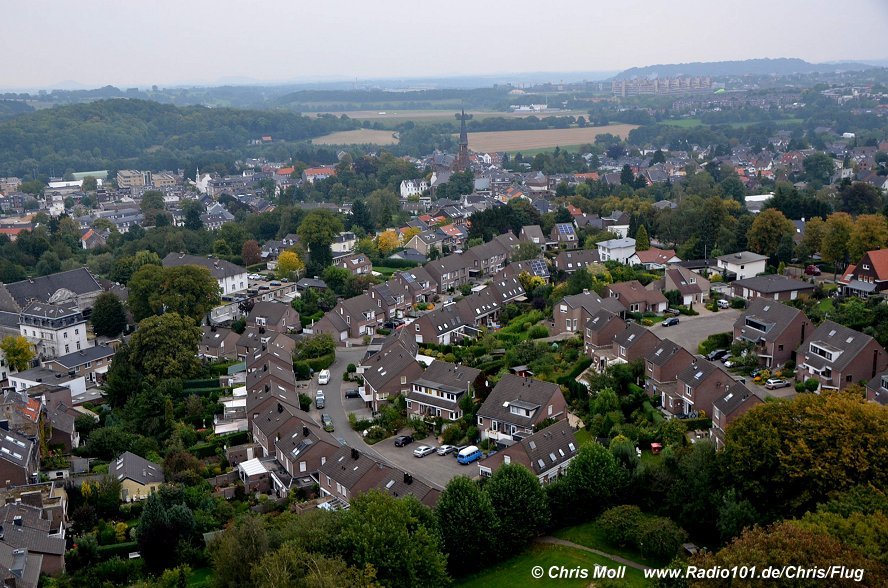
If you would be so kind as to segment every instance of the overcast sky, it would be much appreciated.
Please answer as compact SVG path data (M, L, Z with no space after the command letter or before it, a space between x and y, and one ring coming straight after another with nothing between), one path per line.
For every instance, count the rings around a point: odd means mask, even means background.
M314 0L3 0L0 50L0 88L52 87L69 80L93 87L109 84L120 86L211 84L245 78L263 82L306 81L536 72L612 71L651 64L793 56L814 62L887 58L888 1L882 0L742 0L735 2L704 0L472 0Z

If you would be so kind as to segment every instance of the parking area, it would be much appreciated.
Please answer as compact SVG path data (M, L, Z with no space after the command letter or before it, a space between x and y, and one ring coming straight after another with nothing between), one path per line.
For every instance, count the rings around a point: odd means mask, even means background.
M422 440L416 441L403 447L394 447L394 439L386 439L369 447L393 467L412 473L415 478L422 480L439 488L443 488L449 480L458 475L473 477L479 474L478 463L463 465L459 464L454 453L443 456L434 453L421 458L414 457L413 451L421 445L438 446L433 436Z
M730 309L713 312L703 309L699 316L679 316L679 324L665 328L659 322L650 328L662 339L669 339L681 346L693 354L697 354L698 344L711 335L733 331L733 324L742 312L737 309Z

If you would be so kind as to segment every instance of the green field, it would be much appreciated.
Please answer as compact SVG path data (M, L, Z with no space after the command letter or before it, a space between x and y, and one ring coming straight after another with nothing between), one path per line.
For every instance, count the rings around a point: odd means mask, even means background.
M460 105L455 101L451 107L446 104L435 104L441 109L413 110L401 110L382 107L378 110L330 111L322 114L332 114L338 117L344 114L350 118L362 121L366 120L375 123L379 123L388 128L409 121L416 123L424 123L457 122L454 116L460 109ZM524 118L530 116L542 117L551 116L589 116L586 111L554 111L546 113L531 112L491 111L469 110L466 114L471 114L474 120L482 120L490 118ZM322 113L305 112L305 116L316 116Z
M553 536L581 545L616 555L652 567L663 567L669 563L668 561L658 561L645 558L632 549L615 546L608 542L605 532L595 521L585 524L560 530L554 533Z
M555 148L553 147L548 147L546 148L541 148L522 150L512 151L508 152L510 156L520 153L523 157L534 156L541 153L552 153ZM570 152L579 152L583 144L578 144L576 145L571 145L557 146L561 151Z
M592 578L582 579L534 579L530 572L534 566L541 566L545 571L554 566L563 566L568 569L580 567L588 569L591 574L595 564L614 568L620 565L613 561L588 552L556 545L538 545L532 547L523 554L454 583L459 588L512 588L528 586L550 586L557 583L558 588L584 588L595 583ZM625 579L616 581L622 586L643 587L648 585L644 579L641 571L627 567Z

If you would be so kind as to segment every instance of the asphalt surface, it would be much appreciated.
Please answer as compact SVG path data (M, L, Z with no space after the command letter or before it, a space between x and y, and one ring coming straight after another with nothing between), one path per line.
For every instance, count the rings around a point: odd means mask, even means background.
M345 390L356 387L355 382L343 382L342 377L349 363L358 364L365 354L366 347L355 348L337 348L335 361L330 368L331 377L328 384L319 387L316 376L305 393L314 399L317 388L324 390L325 396L325 409L319 410L312 404L310 414L316 422L320 423L322 413L329 414L333 420L335 429L332 435L373 458L380 460L395 468L410 473L414 478L442 490L449 480L457 475L477 476L478 472L477 463L466 466L458 464L453 454L442 456L434 454L419 458L414 457L413 450L422 444L437 446L437 441L431 436L403 447L395 447L393 438L386 439L373 445L367 445L360 432L352 430L348 421L348 413L353 412L366 416L367 412L361 399L348 399L344 397Z
M733 331L733 324L742 312L737 309L727 309L716 312L703 311L697 316L679 316L679 324L671 327L665 327L658 323L651 327L652 331L662 339L669 339L681 346L693 354L698 354L698 344L711 335Z

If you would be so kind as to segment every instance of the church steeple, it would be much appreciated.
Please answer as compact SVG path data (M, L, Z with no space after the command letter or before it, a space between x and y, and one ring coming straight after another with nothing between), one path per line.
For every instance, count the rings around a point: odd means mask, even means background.
M461 113L456 115L460 122L459 149L456 160L454 163L454 171L461 172L466 171L469 166L468 143L468 138L466 126L466 120L472 118L472 114L467 116L463 108Z

